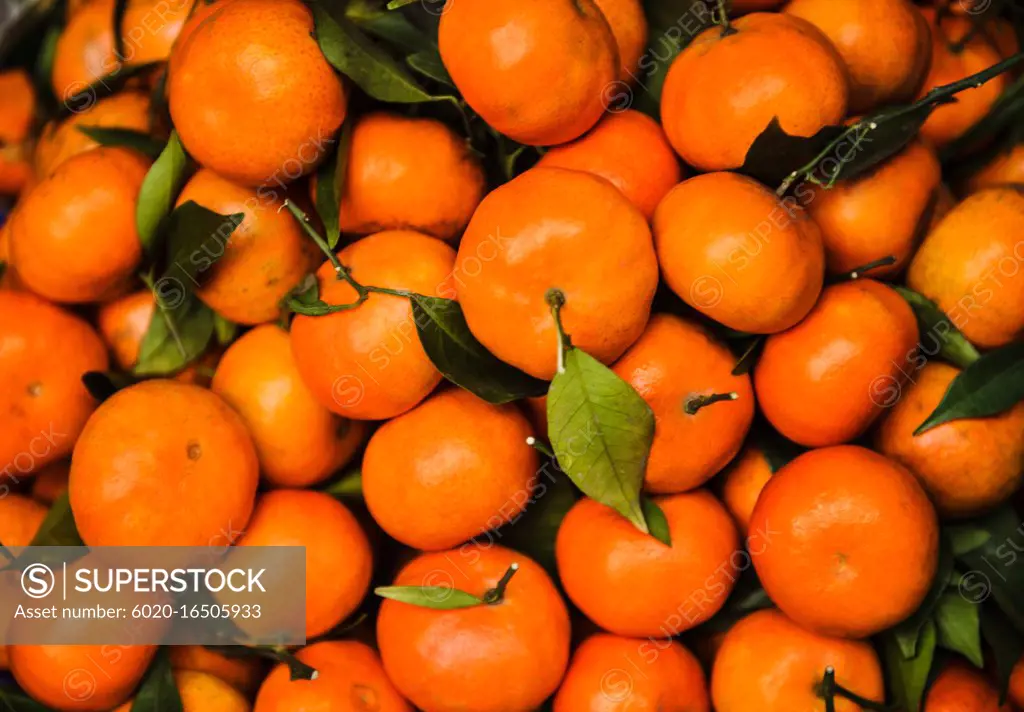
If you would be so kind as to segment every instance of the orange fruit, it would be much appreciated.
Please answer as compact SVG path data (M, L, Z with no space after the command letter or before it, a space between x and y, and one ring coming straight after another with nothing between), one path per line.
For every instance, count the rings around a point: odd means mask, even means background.
M924 701L923 712L1011 712L1010 704L999 704L1000 694L993 684L978 670L959 660L955 660L950 663L937 675L929 688Z
M641 0L593 0L598 8L605 17L611 29L617 50L620 63L619 80L630 82L647 45L648 27Z
M613 370L639 393L653 410L656 422L654 439L646 467L644 483L646 491L661 493L681 492L699 487L725 466L738 453L754 416L753 389L748 375L733 376L731 372L737 359L728 349L697 324L669 314L659 314L652 317L643 334L613 366ZM737 394L735 400L699 406L701 396Z
M98 144L81 131L80 127L118 128L148 133L150 129L150 101L148 95L135 91L125 91L101 100L59 122L51 121L44 126L37 141L33 161L36 178L47 178L61 164L70 157L96 147Z
M227 683L237 690L248 696L258 688L263 677L264 667L262 659L250 656L244 657L231 657L200 645L169 646L168 651L172 668L176 671L192 671L212 675Z
M513 405L494 406L466 391L451 389L435 394L411 410L383 424L371 437L362 464L363 495L372 516L391 537L420 550L440 550L452 547L517 518L530 498L539 461L536 452L526 441L533 431L525 416Z
M557 357L556 326L545 296L551 288L560 290L566 298L561 320L574 345L607 364L615 360L640 336L646 324L657 281L657 263L649 228L642 214L606 180L585 173L556 168L535 168L494 190L482 201L463 237L452 276L468 325L475 336L496 356L537 377L549 379L555 374Z
M837 684L864 698L881 702L885 696L881 665L875 652L869 643L826 637L798 626L778 610L761 610L748 615L737 623L726 633L716 657L711 677L712 700L717 712L792 712L796 710L825 710L824 702L817 692L827 667L834 667ZM860 712L861 707L838 695L835 699L835 712Z
M593 0L462 0L447 2L440 20L438 39L442 61L465 101L494 129L520 143L542 146L564 143L580 136L596 123L604 111L602 100L606 88L619 77L620 63L616 40L606 19Z
M264 479L271 485L279 487L306 487L323 481L349 461L362 443L366 429L364 423L340 418L316 401L303 383L295 366L287 332L275 325L266 324L247 332L229 347L219 362L210 390L220 396L242 416L253 438Z
M143 289L101 304L97 312L97 324L99 331L110 350L117 365L124 370L130 370L136 365L142 340L147 332L155 309L155 302L153 294L149 289Z
M120 26L124 42L124 58L128 64L140 64L167 60L171 53L172 47L192 9L195 0L171 0L165 3L158 0L129 0Z
M667 519L672 543L671 547L636 529L634 525L610 508L586 497L578 501L563 519L555 542L559 575L567 595L585 615L602 628L618 635L661 638L675 636L711 618L723 605L736 580L739 565L733 560L747 555L742 551L735 526L721 503L705 490L654 498Z
M118 69L120 64L115 53L113 28L114 0L91 0L71 15L56 44L51 73L51 83L57 100L64 102L74 95L84 92L89 86ZM91 101L86 94L82 104Z
M894 277L904 269L920 239L926 231L935 206L941 179L941 167L933 150L921 141L914 141L902 151L868 173L849 180L839 181L831 188L817 190L806 208L821 230L828 272L832 274L844 274L879 259L890 256L897 258L895 264L874 268L869 273L872 278Z
M97 301L114 296L126 286L142 256L135 220L138 193L149 166L148 159L128 149L100 147L75 156L62 163L51 176L40 181L20 203L11 226L10 251L19 278L31 290L50 300L76 303Z
M187 151L205 167L234 182L252 186L280 186L312 171L329 149L346 114L347 95L342 84L316 43L312 12L298 0L230 0L217 3L173 50L168 82L169 105L173 122Z
M303 233L300 225L283 206L283 199L270 191L256 190L236 185L209 170L204 169L197 172L186 184L179 195L177 205L191 201L222 215L243 213L243 221L226 239L220 231L211 235L189 259L198 267L200 286L196 288L196 295L213 310L232 321L243 324L257 324L273 320L280 315L280 301L316 265L315 246ZM232 226L226 222L225 232Z
M0 428L0 464L3 474L9 477L31 473L68 455L87 420L97 405L82 383L81 378L85 372L106 370L109 361L101 339L85 321L31 294L4 290L0 294L0 411L3 415Z
M70 468L70 460L59 460L44 466L35 473L32 482L31 495L34 500L48 506L67 491Z
M739 456L726 468L721 477L721 499L735 521L740 532L745 536L749 530L750 519L760 493L773 475L773 470L763 451L755 446L749 445L744 448Z
M223 680L213 675L198 671L184 670L174 672L173 677L179 693L182 712L250 712L251 707L247 699L236 689ZM131 712L135 700L130 700L119 707L113 712ZM177 648L171 647L172 652Z
M306 638L313 638L334 628L355 610L365 595L372 574L372 554L369 543L361 526L345 505L325 493L304 490L278 490L260 495L248 526L236 546L303 546L306 550L306 581L305 590Z
M106 712L127 700L142 678L156 650L154 646L102 645L13 645L8 647L11 673L23 690L35 700L54 709L69 712L80 710L85 711Z
M31 146L27 141L35 110L35 93L29 76L24 70L13 69L0 72L0 194L16 194L27 184L31 177L31 167L28 160Z
M770 544L752 560L765 591L781 610L798 624L819 634L862 639L900 622L917 609L931 585L937 565L938 529L935 511L920 484L905 468L874 452L854 445L814 449L785 464L766 484L753 511L750 527L770 532Z
M296 657L319 672L315 680L290 680L288 668L283 664L277 665L261 685L254 707L255 712L295 712L301 710L318 710L322 712L412 712L411 706L402 698L386 675L377 653L367 645L354 641L326 641L311 645L298 651Z
M634 110L628 110L620 113L609 113L589 132L573 142L551 148L540 159L538 166L561 168L582 171L605 178L619 189L626 198L650 220L659 202L682 178L681 167L659 124L646 115ZM645 156L642 165L635 160L638 155Z
M328 409L346 417L358 419L387 419L409 410L429 394L442 378L426 355L417 336L409 299L385 294L372 294L357 308L317 317L297 315L291 324L290 341L297 368L308 389ZM340 260L362 284L445 297L455 296L449 282L456 254L450 245L413 231L385 231L351 243L338 254ZM317 271L321 299L330 304L355 303L358 293L346 282L339 279L328 261Z
M754 369L754 382L758 402L764 414L775 428L787 438L804 446L819 447L847 442L861 435L894 399L894 393L906 378L918 343L917 323L912 310L899 294L884 284L868 279L860 279L827 287L817 304L806 319L790 330L770 336Z
M47 513L47 508L29 497L9 492L7 485L0 485L5 494L0 499L0 543L7 547L27 547L35 536Z
M948 422L918 435L913 433L936 408L960 370L944 363L930 362L912 376L911 382L903 389L899 399L882 420L875 439L878 450L906 467L916 475L930 495L942 516L963 517L979 514L1009 498L1019 487L1024 476L1020 466L1024 459L1024 401L1005 412L990 417L960 419Z
M1024 142L1000 152L968 178L967 185L968 193L991 187L1007 187L1011 185L1024 186Z
M679 643L671 640L640 640L600 633L587 638L574 652L566 675L554 699L552 712L577 712L581 710L601 710L605 712L632 710L657 710L661 712L710 712L710 706L704 674L695 656Z
M549 577L539 565L520 553L498 546L469 544L454 551L421 554L403 567L394 580L394 586L435 586L458 589L479 597L496 586L514 562L518 567L498 603L442 611L387 599L382 603L377 620L377 639L384 668L397 689L418 709L427 712L458 709L468 712L494 712L536 709L558 687L569 659L570 622L566 606Z
M1013 667L1009 683L1008 695L1012 704L1019 708L1024 708L1024 655Z
M972 343L984 348L995 348L1009 343L1024 334L1024 279L1018 279L1024 260L1024 247L1019 238L1024 228L1024 192L1011 188L993 188L980 191L965 198L927 236L911 262L907 275L908 286L933 300Z
M440 121L427 118L413 118L380 112L361 117L354 125L349 150L346 177L339 210L342 232L364 234L393 229L412 229L446 240L455 240L466 226L483 195L485 186L483 169L466 140Z
M734 33L724 37L721 27L712 27L699 34L674 60L665 80L661 100L661 119L670 142L687 163L703 171L731 170L742 166L749 147L774 118L787 135L809 137L823 127L840 123L846 115L848 94L846 69L838 53L826 37L810 23L794 16L770 13L754 13L732 22Z
M883 105L906 103L913 97L923 81L931 60L931 36L927 21L910 0L790 0L785 9L785 13L804 19L818 28L834 45L847 67L850 81L849 110L853 113L863 113Z
M774 193L751 178L731 173L715 173L696 176L680 183L659 204L653 222L655 242L664 281L684 301L708 316L736 330L757 333L772 333L788 329L806 316L819 296L824 276L824 256L819 229L799 206L782 204Z
M241 418L220 398L200 387L157 379L139 383L117 392L96 409L79 438L73 453L69 484L70 501L81 538L89 546L226 546L243 530L252 513L258 477L258 465L252 441Z

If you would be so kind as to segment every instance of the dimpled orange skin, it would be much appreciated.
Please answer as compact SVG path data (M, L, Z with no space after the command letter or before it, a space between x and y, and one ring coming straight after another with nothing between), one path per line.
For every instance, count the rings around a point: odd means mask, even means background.
M299 373L311 392L325 407L342 416L355 419L381 420L400 415L424 399L443 378L427 357L418 338L409 300L392 295L372 294L357 308L317 317L295 316L290 331L291 347ZM340 260L362 284L395 289L402 289L430 296L455 297L449 282L456 252L440 240L412 231L385 231L354 242L339 253ZM355 289L338 278L329 261L317 271L321 299L330 304L348 304L357 300Z
M101 339L85 321L31 294L4 290L0 294L0 412L3 424L0 428L0 468L8 475L20 476L34 471L69 454L84 425L97 404L82 384L81 376L88 371L105 371L108 366L107 354Z
M243 418L253 438L264 479L271 486L306 487L323 481L349 461L362 443L366 429L364 423L340 418L318 403L303 383L295 366L287 332L276 325L266 324L247 332L231 345L220 360L210 389L231 405Z
M752 560L758 575L771 600L800 626L821 634L847 638L865 638L899 622L915 611L930 588L936 568L938 552L938 525L935 511L922 487L908 470L879 454L858 446L837 446L807 451L780 469L763 488L751 518L751 529L770 532L770 544Z
M206 167L235 182L252 186L285 183L311 171L332 145L332 137L345 119L347 98L344 87L322 53L313 34L313 15L299 0L223 0L172 50L175 57L168 78L168 94L172 120L188 153Z
M702 327L673 315L659 314L652 317L640 339L614 364L613 370L639 393L653 410L656 422L654 439L645 473L644 486L647 491L657 493L681 492L699 487L725 466L738 453L754 416L754 394L749 375L731 375L737 359L727 347L717 341ZM736 393L738 399L709 404L691 415L686 410L687 403L695 396Z
M792 0L784 7L784 12L808 21L824 33L834 45L848 69L850 80L850 113L863 113L882 105L905 103L913 97L923 81L931 60L931 36L926 19L910 0Z
M603 97L620 73L620 59L610 25L592 0L448 0L440 19L438 41L442 61L464 99L491 127L520 143L541 146L561 144L576 138L595 125L604 111Z
M710 712L707 685L699 662L690 651L675 641L641 640L599 633L588 638L575 650L565 677L553 701L553 712L697 712Z
M87 3L71 16L56 44L51 75L51 84L58 101L65 101L73 95L86 90L88 86L117 69L120 65L115 54L113 27L114 0L96 0Z
M62 164L50 177L40 181L20 203L11 227L10 250L19 278L29 289L52 301L76 303L97 301L117 295L132 276L142 256L135 220L138 193L150 162L139 154L127 149L100 147L73 157Z
M537 166L563 168L591 173L606 179L622 192L650 221L659 202L683 177L682 169L659 124L654 120L638 111L629 110L619 113L609 113L589 132L573 142L552 148L543 155ZM642 163L635 160L638 155L644 155Z
M929 688L924 701L923 712L1013 712L1009 703L999 705L1000 693L982 672L959 660L954 660L937 675Z
M106 400L89 420L74 449L69 484L69 497L80 535L88 546L225 546L246 526L253 509L258 477L258 463L252 441L241 418L219 397L200 387L157 379L134 384Z
M609 181L584 173L557 168L534 168L493 191L482 201L460 243L453 279L467 322L474 335L496 356L539 378L550 379L557 369L556 328L545 296L552 287L564 293L565 305L561 311L562 324L576 346L606 364L615 360L640 336L646 324L657 283L657 263L650 232L644 217Z
M356 609L366 593L372 572L372 554L367 537L357 520L341 502L325 493L306 490L278 490L260 495L251 521L236 546L302 546L306 548L306 638L312 638L324 633L340 623Z
M394 585L407 586L437 585L455 588L479 597L495 586L514 562L520 567L506 586L504 597L498 604L440 611L391 600L382 601L377 621L377 640L385 671L400 692L420 711L435 712L457 709L466 712L525 712L536 709L557 689L569 660L570 622L566 606L547 573L527 556L500 546L470 544L453 551L421 554L404 567L395 578Z
M736 565L730 561L740 549L738 533L724 506L706 490L654 498L669 523L672 548L640 530L612 509L586 497L577 502L562 521L555 544L559 575L566 593L588 618L604 629L615 634L636 637L671 637L710 619L724 603L736 579Z
M742 166L749 147L775 117L788 135L809 137L825 126L841 123L847 112L847 71L834 47L814 25L796 17L772 13L757 13L740 18L731 24L736 33L723 37L721 27L710 27L695 38L674 61L666 77L661 100L661 119L670 142L687 163L703 171L731 170Z
M388 113L374 113L361 118L354 126L348 155L347 172L340 207L341 228L343 232L365 234L388 229L413 229L449 241L455 240L468 223L484 192L485 184L482 167L465 140L440 121L427 118L410 118Z
M882 669L876 653L869 643L826 637L800 627L776 609L756 611L741 620L726 633L716 656L711 676L711 694L716 712L789 712L824 709L824 703L816 691L828 666L835 668L837 684L864 698L881 702L885 697ZM862 708L849 700L835 696L835 712L861 712Z
M1024 144L1018 144L1007 150L1003 151L996 155L969 178L966 185L968 192L974 192L986 188L1007 186L1011 185L1024 186Z
M271 321L280 315L280 300L318 263L314 244L303 234L301 226L283 206L283 196L271 191L258 191L236 185L207 169L201 169L185 185L178 198L178 206L190 201L223 215L244 213L243 222L231 233L226 242L218 235L210 236L188 259L199 267L197 296L217 313L234 322L250 325Z
M156 646L98 645L81 646L63 645L13 645L8 647L11 672L20 686L35 700L54 709L69 712L105 712L118 706L128 698L143 677L156 651Z
M798 205L781 203L772 191L752 179L734 173L712 173L693 177L680 183L658 204L653 223L656 248L664 282L684 301L711 318L734 329L754 333L775 333L789 328L805 317L819 297L824 277L825 258L819 228Z
M1009 343L1024 334L1024 279L1018 278L1024 251L1019 237L1024 233L1024 192L1011 188L991 188L972 194L955 207L927 236L911 262L907 275L907 285L933 300L973 344L983 348L995 348Z
M36 472L32 482L31 495L34 500L49 506L59 497L67 491L70 466L69 460L60 460L49 464L43 467Z
M0 542L7 547L24 547L29 545L37 532L47 513L47 508L28 497L8 492L9 486L3 484L5 492L4 497L0 498Z
M408 412L382 425L371 438L362 463L363 495L373 517L390 536L419 550L438 550L451 548L517 517L529 500L538 466L537 452L525 441L534 434L527 419L514 404L494 406L466 391L454 389L435 394Z
M918 241L927 229L941 180L941 167L933 150L923 142L916 141L872 171L848 181L839 181L830 189L816 189L813 199L807 205L807 210L820 228L825 250L828 273L836 275L846 273L879 259L890 256L898 260L891 265L874 268L869 272L872 278L894 277L904 269Z
M818 303L806 319L792 329L769 337L754 371L754 385L761 410L775 428L788 439L810 448L847 443L862 434L888 405L892 404L900 386L912 370L911 364L918 341L917 322L910 307L896 291L881 283L866 278L834 285L825 289Z
M302 662L316 669L319 674L316 680L291 680L287 666L283 663L276 666L261 686L255 702L254 712L296 712L302 710L325 712L412 712L412 707L398 692L385 673L377 653L367 645L356 641L326 641L313 644L298 651L295 656Z
M46 123L37 141L33 161L36 177L41 179L51 175L58 166L70 157L96 147L98 144L81 131L79 127L121 128L148 133L150 128L149 110L150 102L148 96L140 92L126 91L97 102L86 110L73 114L60 123L53 121Z
M122 370L131 370L137 362L141 343L147 331L155 309L155 301L152 292L147 289L134 292L100 305L97 314L97 325L101 335L112 353L115 362Z
M199 645L189 645L185 646L169 646L168 653L172 668L176 671L189 670L214 675L248 696L258 688L264 676L264 661L254 657L231 657Z
M594 0L594 2L605 17L611 29L618 52L620 63L619 80L627 82L631 82L647 43L648 35L648 27L641 0Z
M17 69L0 72L0 194L16 194L27 184L31 177L31 167L28 161L29 145L27 140L34 112L35 94L30 78L24 70Z
M744 535L749 531L750 518L759 496L764 486L772 477L773 471L763 451L749 444L721 475L721 499L735 521L740 532Z
M1018 403L1011 409L992 417L960 419L948 422L917 435L913 433L935 410L955 377L962 373L959 369L933 360L913 374L913 381L904 386L899 400L886 414L876 432L875 443L879 451L905 466L916 475L931 496L940 514L945 517L964 517L979 514L1009 498L1018 488L1024 475L1024 402Z

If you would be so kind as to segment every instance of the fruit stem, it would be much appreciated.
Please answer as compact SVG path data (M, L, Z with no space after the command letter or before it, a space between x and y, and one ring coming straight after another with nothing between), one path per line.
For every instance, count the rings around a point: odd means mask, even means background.
M694 415L703 407L719 402L737 400L739 395L735 392L717 393L709 395L703 395L693 396L688 399L684 406L685 412L690 415Z
M555 459L555 454L548 444L540 440L533 436L526 437L526 443L541 453L552 459Z
M858 280L865 273L878 268L892 265L897 262L897 258L891 255L870 262L866 264L856 268L849 272L839 277L838 281Z
M835 712L835 700L837 696L850 701L863 709L878 712L888 712L892 709L881 704L864 698L838 684L835 679L835 671L833 666L827 666L817 694L824 699L826 712Z
M571 339L565 332L561 321L560 312L566 301L564 293L559 288L551 288L546 292L545 299L548 304L551 308L551 312L555 322L558 341L557 373L565 373L565 353L571 346Z
M519 563L512 563L503 575L494 588L488 590L483 597L483 601L487 604L491 605L496 604L502 601L508 584L511 579L519 569Z
M717 0L717 9L713 14L713 19L715 23L721 26L722 30L720 36L724 38L738 31L730 26L726 5L726 0Z
M825 712L836 712L835 701L836 687L834 667L828 666L825 671L821 687L820 695L824 698L825 706Z

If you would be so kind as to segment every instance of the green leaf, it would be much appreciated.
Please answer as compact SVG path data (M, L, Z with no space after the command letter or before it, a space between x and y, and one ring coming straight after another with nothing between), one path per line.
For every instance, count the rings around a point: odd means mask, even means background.
M643 8L649 26L647 46L632 74L631 83L615 82L605 89L603 100L610 111L621 111L631 106L656 118L660 118L660 101L664 82L670 67L676 57L701 32L712 26L713 20L709 4L701 0L643 0Z
M122 374L111 372L101 372L91 371L83 374L82 381L86 389L98 402L102 403L119 390L131 384L131 380Z
M51 712L50 708L36 701L19 691L0 687L0 709L4 712Z
M538 472L531 498L522 514L498 530L499 543L529 556L542 566L557 580L557 564L555 556L555 544L558 530L562 521L577 500L577 490L570 480L557 470L557 464L547 459L545 464Z
M1008 410L1024 399L1024 342L1016 342L985 354L969 366L952 381L938 406L913 433L918 435L943 423L958 419L983 417L997 414Z
M920 709L935 653L937 641L937 633L935 623L929 618L922 627L916 655L911 658L905 658L899 645L891 634L883 634L885 662L889 680L896 700L901 705L900 709L916 712Z
M412 23L403 13L382 9L378 0L350 0L345 7L345 17L367 33L406 53L432 50L437 52L437 43Z
M186 176L188 160L176 131L172 131L167 143L143 180L136 209L136 223L140 241L145 251L151 255L157 252L159 244L158 237L161 227L169 215Z
M953 555L958 557L982 546L991 539L991 532L969 523L948 525L944 529L946 535L951 543Z
M917 610L906 619L890 630L889 633L896 641L904 658L910 659L916 655L922 628L928 620L932 619L933 613L948 588L954 565L954 558L947 538L943 535L940 540L937 568L930 588Z
M226 346L233 342L238 334L239 328L237 324L215 313L214 316L214 332L217 342L221 346Z
M670 528L664 513L655 501L649 497L641 497L641 506L645 520L651 536L652 536L667 546L672 545Z
M285 308L294 313L309 316L322 316L354 308L359 305L359 301L348 304L331 305L319 298L319 284L315 275L311 274L305 277L302 282L290 291L282 300L282 304Z
M134 150L152 159L158 158L163 148L163 144L148 134L143 132L128 129L94 126L86 126L78 125L77 129L101 146L122 147Z
M162 647L158 650L150 667L145 676L131 707L130 712L183 712L182 700L173 676L169 655L167 649Z
M436 50L416 52L407 56L406 61L410 68L423 76L454 89L454 82L444 66L439 54Z
M937 629L938 646L961 654L979 668L983 667L983 662L978 604L965 599L957 591L944 593L936 607L934 617Z
M360 468L356 467L347 471L338 479L328 484L322 491L337 498L349 498L353 497L360 498L363 496L362 489L362 480Z
M943 163L961 155L975 150L1006 130L1019 127L1022 115L1024 115L1024 76L1021 76L1000 96L983 118L971 125L965 133L942 147L940 157Z
M167 260L162 277L157 283L167 280L173 280L190 294L200 282L202 276L224 252L227 247L230 236L244 219L244 213L224 215L212 211L193 201L188 201L174 209L167 221Z
M84 546L78 533L71 508L67 491L56 498L29 546Z
M410 297L414 319L421 344L434 365L451 382L494 404L501 404L528 397L544 395L547 384L500 360L489 352L471 333L459 304L452 300L415 294Z
M648 529L640 503L640 493L654 433L654 416L650 408L631 386L600 362L577 348L567 348L564 359L564 369L554 376L547 398L549 438L560 466L587 496L616 510L646 534Z
M387 586L374 588L374 593L379 596L409 604L439 610L450 610L484 605L484 601L480 598L455 588L443 586Z
M934 355L936 345L938 355L961 368L965 368L978 359L980 355L976 349L950 321L942 311L928 298L906 287L896 286L894 288L908 303L912 308L918 323L920 338L919 347L926 357ZM924 343L928 341L937 343Z
M989 533L989 538L980 546L961 555L959 560L966 571L960 579L958 585L960 594L966 599L977 602L986 601L990 596L1018 630L1024 634L1024 597L1020 596L1024 587L1024 527L1012 506L1005 505L973 523Z
M165 284L157 286L156 290L167 289L163 295L156 291L157 306L147 331L141 342L138 362L132 371L137 375L155 376L172 374L181 370L205 351L214 333L214 312L192 295L178 290L179 285ZM180 294L182 299L171 306L167 301L168 295L173 298Z
M1006 701L1011 676L1015 666L1024 654L1024 635L1014 628L1006 616L995 606L986 603L982 605L980 621L982 636L991 650L997 674L998 688L1000 692L1000 705Z
M348 159L351 142L352 121L348 118L342 126L333 160L326 160L319 166L316 176L316 184L315 207L325 229L325 237L330 248L335 249L340 239L340 209L341 197L344 192L347 175Z

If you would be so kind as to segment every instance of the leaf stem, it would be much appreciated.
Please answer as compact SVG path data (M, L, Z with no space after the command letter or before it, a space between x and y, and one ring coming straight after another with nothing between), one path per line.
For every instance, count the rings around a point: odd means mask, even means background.
M696 415L699 410L704 407L718 402L738 400L738 395L735 391L727 393L717 393L709 395L700 395L691 397L685 402L684 409L687 414L692 415Z
M482 600L487 604L492 605L499 603L503 600L506 589L508 584L519 568L519 563L512 563L503 575L494 588L488 590L484 595Z
M897 257L890 255L870 262L856 268L840 276L836 281L849 281L856 280L862 277L865 273L878 268L892 265L897 262Z
M564 293L559 288L550 288L545 295L545 299L551 309L551 312L555 322L558 341L557 373L565 373L565 353L571 346L571 339L565 332L561 321L560 312L566 301Z
M557 459L553 451L548 444L540 440L533 436L530 436L525 439L527 444L546 456L552 459Z

